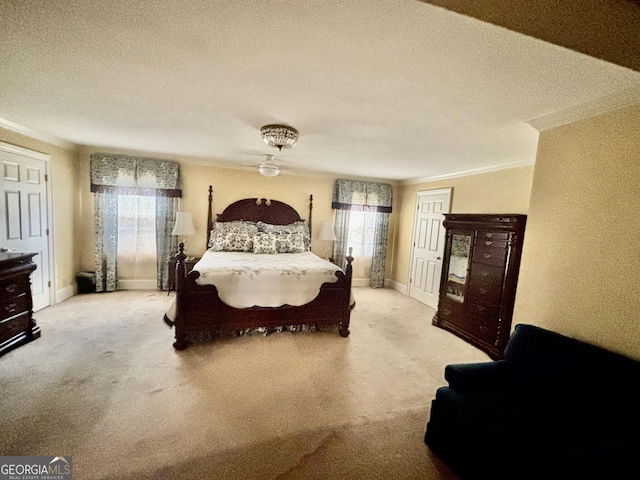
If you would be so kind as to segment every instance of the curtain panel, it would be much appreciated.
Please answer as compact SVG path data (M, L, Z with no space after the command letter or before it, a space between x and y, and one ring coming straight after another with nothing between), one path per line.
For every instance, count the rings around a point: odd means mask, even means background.
M388 237L389 215L392 210L392 185L388 184L345 179L337 179L334 185L332 208L337 209L336 216L336 232L337 240L334 245L334 256L342 261L347 255L350 217L350 211L364 211L368 215L374 215L375 227L373 242L373 251L370 275L370 286L374 288L384 287Z
M178 163L160 159L99 153L90 156L91 191L95 193L95 255L97 291L114 291L117 287L117 267L116 263L117 241L118 195L139 195L156 197L156 236L158 289L168 289L167 267L168 261L177 251L177 239L171 235L175 221L176 197L181 197L181 191L178 187L180 179Z
M177 189L179 182L179 164L171 161L149 158L97 153L90 156L91 191L95 193L105 193L121 195L137 195L163 197L181 197L181 189Z
M374 211L388 213L392 213L392 186L389 184L361 181L346 179L337 179L334 185L332 208L340 210L359 210Z

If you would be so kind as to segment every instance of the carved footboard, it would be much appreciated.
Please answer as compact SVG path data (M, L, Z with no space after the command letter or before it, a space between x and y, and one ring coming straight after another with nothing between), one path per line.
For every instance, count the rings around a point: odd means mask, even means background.
M252 328L307 324L312 325L337 325L341 336L348 337L351 308L352 258L351 253L346 258L347 264L344 274L341 270L336 272L337 281L333 283L324 283L321 287L320 292L314 300L302 306L284 306L272 308L261 307L245 308L234 308L224 303L219 297L217 287L210 285L197 285L196 280L200 274L196 270L186 274L184 246L180 243L180 250L176 257L177 261L176 272L176 286L177 294L175 324L175 339L174 348L180 350L187 347L190 334L204 331L213 332L234 332Z

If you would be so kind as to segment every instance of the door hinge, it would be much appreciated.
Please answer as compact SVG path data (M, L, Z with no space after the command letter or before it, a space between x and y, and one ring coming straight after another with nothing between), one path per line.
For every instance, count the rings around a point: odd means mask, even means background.
M50 288L52 286L51 281L48 281L48 287Z
M46 236L49 236L49 230L47 227L46 232Z
M45 174L44 177L45 182L48 181L48 174Z

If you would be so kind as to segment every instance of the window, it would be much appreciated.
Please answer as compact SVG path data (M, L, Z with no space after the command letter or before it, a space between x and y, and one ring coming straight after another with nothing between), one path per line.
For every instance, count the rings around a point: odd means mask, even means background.
M151 196L118 195L118 232L117 257L119 261L130 262L155 262L157 254L156 243L156 198Z
M353 255L365 258L369 264L374 251L374 242L376 225L375 222L375 215L370 212L351 210L349 220L347 245L353 248Z

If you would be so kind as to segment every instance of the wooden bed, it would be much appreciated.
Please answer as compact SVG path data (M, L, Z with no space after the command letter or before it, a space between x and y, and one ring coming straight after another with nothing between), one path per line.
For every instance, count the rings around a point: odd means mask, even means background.
M323 284L317 297L309 303L299 306L236 308L227 305L220 299L217 288L212 285L197 285L196 280L201 274L195 270L186 275L184 245L180 243L179 252L176 256L176 288L177 292L174 323L175 337L174 348L180 350L188 347L190 338L196 337L204 332L210 332L214 334L227 333L239 333L249 329L264 327L268 328L292 325L339 326L339 334L344 337L348 337L351 308L352 256L346 256L347 264L345 270L336 272L337 282ZM217 222L227 222L241 220L252 222L262 222L274 225L288 225L302 220L294 208L280 201L253 198L240 200L229 205L221 214L217 215ZM207 232L207 248L211 231L214 225L212 211L212 187L209 187ZM310 199L308 224L310 229L313 204L311 195Z

